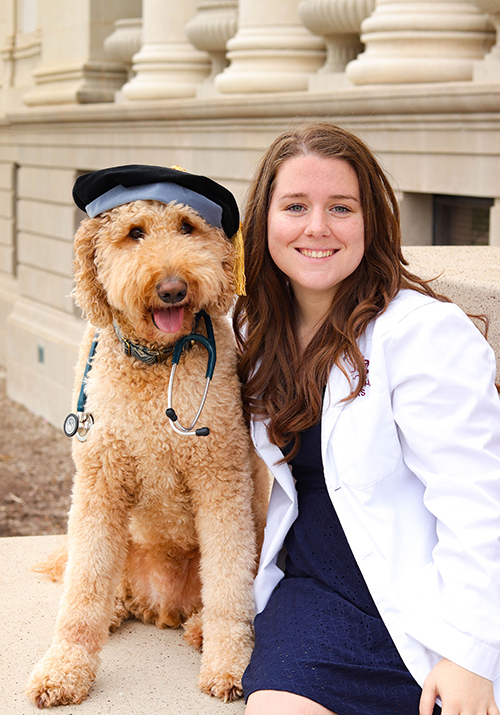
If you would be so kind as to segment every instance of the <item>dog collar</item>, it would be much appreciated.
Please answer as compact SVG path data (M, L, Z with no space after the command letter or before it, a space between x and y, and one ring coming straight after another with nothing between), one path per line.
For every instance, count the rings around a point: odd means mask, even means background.
M116 334L122 346L123 352L127 355L135 358L148 365L153 365L164 362L166 360L172 355L175 346L170 346L161 350L156 350L148 348L142 345L133 343L125 338L124 337L115 320L113 326Z

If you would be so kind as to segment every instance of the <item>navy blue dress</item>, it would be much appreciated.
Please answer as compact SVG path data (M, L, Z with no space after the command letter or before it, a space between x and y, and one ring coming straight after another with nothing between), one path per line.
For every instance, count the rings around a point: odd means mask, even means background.
M277 690L291 692L308 698L339 715L418 715L421 689L404 664L381 618L350 548L326 489L321 454L321 423L301 434L300 452L290 461L298 493L299 515L286 538L287 553L285 575L274 591L264 611L255 618L256 643L252 658L243 678L245 697L258 690ZM442 712L436 705L434 715Z

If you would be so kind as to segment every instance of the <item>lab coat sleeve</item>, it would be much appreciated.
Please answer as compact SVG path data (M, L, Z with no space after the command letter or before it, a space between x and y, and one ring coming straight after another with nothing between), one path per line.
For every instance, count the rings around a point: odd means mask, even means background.
M500 401L494 385L495 361L493 352L471 320L456 305L433 302L415 310L397 323L386 345L387 372L390 382L394 416L406 465L425 484L424 504L435 517L437 540L430 563L398 582L397 588L408 606L407 633L430 649L468 669L492 680L500 675Z

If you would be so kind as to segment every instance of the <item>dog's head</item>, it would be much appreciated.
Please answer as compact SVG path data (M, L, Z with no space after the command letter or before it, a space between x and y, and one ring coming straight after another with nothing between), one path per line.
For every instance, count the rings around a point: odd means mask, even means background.
M226 314L234 297L234 249L223 230L209 225L193 208L174 202L166 204L155 200L136 200L111 209L83 221L75 237L75 299L91 323L97 327L105 327L115 319L128 335L153 346L168 345L191 331L194 315L203 307L211 316Z

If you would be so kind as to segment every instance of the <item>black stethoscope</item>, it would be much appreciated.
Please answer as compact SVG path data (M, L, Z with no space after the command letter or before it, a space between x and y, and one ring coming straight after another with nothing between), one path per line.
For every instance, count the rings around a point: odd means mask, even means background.
M211 433L208 427L195 428L205 404L210 383L213 376L216 360L216 346L211 317L202 309L197 313L193 332L180 339L175 345L172 358L172 368L169 380L166 414L174 431L180 435L197 436L207 436ZM190 342L198 342L206 348L208 355L207 360L206 381L203 395L194 418L188 428L184 427L180 422L172 405L172 396L174 379L177 367L184 349ZM79 441L85 442L88 434L94 422L92 415L85 412L86 397L85 390L86 381L97 347L99 334L96 333L90 349L81 385L77 406L77 412L69 414L64 421L63 430L65 435L69 437L76 436ZM201 318L203 318L206 326L207 337L195 332Z

